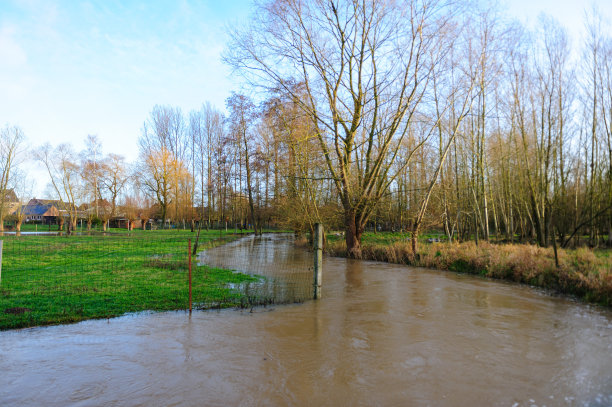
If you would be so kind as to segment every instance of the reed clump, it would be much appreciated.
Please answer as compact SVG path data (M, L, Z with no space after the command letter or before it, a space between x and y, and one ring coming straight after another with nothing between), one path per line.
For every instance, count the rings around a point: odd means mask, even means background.
M559 293L573 295L589 302L612 306L612 257L598 256L592 249L582 248L574 250L558 250L558 266L556 265L553 249L524 244L493 244L482 242L477 245L473 242L457 243L443 243L421 244L415 256L408 241L400 241L387 244L363 244L360 258L364 259L479 275L484 277L507 280L552 290ZM328 254L342 257L346 256L346 244L342 241L329 243L326 249Z

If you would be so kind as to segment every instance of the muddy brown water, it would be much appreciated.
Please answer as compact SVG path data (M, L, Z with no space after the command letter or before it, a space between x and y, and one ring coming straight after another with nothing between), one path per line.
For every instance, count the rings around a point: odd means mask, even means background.
M186 312L148 313L70 325L0 332L0 406L269 406L285 405L362 406L428 406L608 406L612 405L612 312L561 298L553 297L532 288L449 273L377 263L325 258L323 299L299 304L241 310ZM274 254L275 241L262 243L277 266L309 258L302 252L290 253L291 247L277 241L282 254ZM257 246L259 242L246 239L237 245Z

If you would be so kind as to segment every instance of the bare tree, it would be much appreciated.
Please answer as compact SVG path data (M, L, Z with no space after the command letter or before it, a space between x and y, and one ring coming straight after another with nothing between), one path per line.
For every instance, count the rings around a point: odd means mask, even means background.
M21 230L22 224L26 217L24 210L32 194L33 187L25 172L17 170L14 175L14 190L17 197L17 204L12 214L15 220L15 229L18 234Z
M599 57L597 69L599 78L598 82L599 88L597 92L601 109L601 115L602 139L601 144L608 154L603 154L603 161L607 160L607 165L603 163L603 172L607 174L605 181L607 185L607 190L602 193L609 204L612 203L612 36L606 34L601 41L601 51ZM612 204L611 204L607 216L607 232L608 236L607 245L612 248ZM608 23L605 29L600 32L609 32L610 24Z
M256 222L255 209L253 195L252 162L253 148L252 146L254 133L253 126L253 122L256 118L255 106L249 98L241 94L233 93L231 97L227 99L227 105L230 112L229 120L230 126L230 130L239 149L244 153L242 163L245 169L246 175L245 185L247 193L250 217L256 236L258 233L258 226Z
M438 155L433 173L424 189L425 193L419 204L417 212L412 223L411 238L412 253L416 256L419 233L429 202L450 150L459 132L464 120L470 111L476 97L473 91L476 85L480 86L478 99L480 100L484 97L482 89L485 85L482 78L483 64L482 60L477 64L472 64L469 57L457 65L453 53L450 58L444 60L446 64L440 64L439 68L432 77L433 90L432 94L434 103L436 130L438 134ZM451 42L451 49L459 48L460 44L459 37L460 31L456 29L454 37L458 40ZM447 48L445 47L437 52L445 52Z
M110 210L109 217L111 218L117 215L117 208L118 200L127 183L131 178L124 157L116 154L109 154L102 162L100 166L100 184L104 187L106 195L110 204Z
M273 191L272 202L278 215L282 217L281 223L292 228L298 235L306 231L314 232L314 223L324 221L330 226L333 217L324 217L321 208L325 203L322 198L325 182L325 163L319 152L318 143L310 122L291 95L283 92L282 87L265 102L261 121L258 127L265 164L264 175L266 180L265 195L268 203L269 189ZM303 86L296 84L294 92L298 93ZM269 183L274 184L270 188Z
M221 157L215 153L220 147L220 140L224 138L223 115L209 103L205 103L201 109L190 113L189 128L189 133L193 144L194 164L194 177L196 177L200 195L198 204L200 208L200 222L206 222L206 225L210 225L216 206L218 206L219 197L214 194L216 185L220 183L218 176L218 164Z
M9 204L13 180L13 174L16 166L23 155L25 138L23 132L20 127L6 125L0 132L0 231L4 231L4 220Z
M101 194L100 193L99 187L101 172L102 146L98 136L89 134L85 140L86 149L81 154L81 175L83 179L86 190L86 194L91 200L93 204L95 212L94 213L96 217L99 217L99 209L98 202Z
M144 187L146 191L159 205L162 224L164 228L168 217L168 210L169 206L172 201L176 182L175 177L176 173L175 169L176 161L168 150L162 147L159 151L150 151L142 157L138 174L139 181Z
M184 166L183 159L186 153L187 144L184 139L185 132L183 116L180 110L165 106L154 106L148 121L144 124L141 136L139 140L141 159L139 170L139 175L141 179L141 183L159 204L164 227L168 219L170 204L174 205L174 219L178 218L179 208L183 197L179 192L180 185L179 181L182 170Z
M69 234L76 229L77 217L77 202L80 197L79 194L80 169L75 160L76 155L70 144L60 144L54 150L48 142L36 150L35 155L36 159L43 164L49 175L52 187L63 206L60 210L60 217L62 211L67 212L69 218L68 233Z
M344 0L313 2L298 0L269 0L259 4L253 23L244 30L237 29L232 32L232 41L224 59L258 85L279 84L290 94L293 88L286 85L297 81L305 84L306 98L300 100L300 106L312 121L330 175L343 207L346 245L350 255L359 256L361 237L368 219L389 186L399 174L390 164L401 161L400 169L406 167L415 152L399 157L398 151L411 126L429 84L433 67L439 61L431 60L429 50L441 40L447 20L443 2L426 0L386 1L352 1ZM416 150L423 144L417 143Z

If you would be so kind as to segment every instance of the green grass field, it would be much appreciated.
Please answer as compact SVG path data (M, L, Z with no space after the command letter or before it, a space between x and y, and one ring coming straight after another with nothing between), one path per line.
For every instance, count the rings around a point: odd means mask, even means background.
M195 241L195 232L177 230L137 231L129 234L125 231L105 235L42 236L4 236L1 280L0 285L0 330L80 321L85 319L114 317L129 312L188 309L188 239ZM240 305L241 294L229 287L243 282L256 281L257 277L197 265L194 258L192 273L194 308ZM200 248L222 243L218 238L233 239L240 237L217 231L201 231Z

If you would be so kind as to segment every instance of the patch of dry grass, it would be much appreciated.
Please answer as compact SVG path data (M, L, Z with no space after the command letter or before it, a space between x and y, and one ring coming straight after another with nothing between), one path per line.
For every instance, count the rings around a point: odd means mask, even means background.
M459 243L437 243L420 245L417 256L413 256L409 242L395 242L387 245L379 244L366 244L362 246L361 258L365 259L481 275L485 277L508 280L545 288L561 293L574 295L587 301L612 307L612 259L608 256L597 256L592 250L585 248L574 250L558 250L559 266L555 265L553 248L543 248L532 245L495 245L481 242L478 246L473 242ZM330 243L326 249L330 255L346 256L346 247L343 241Z

